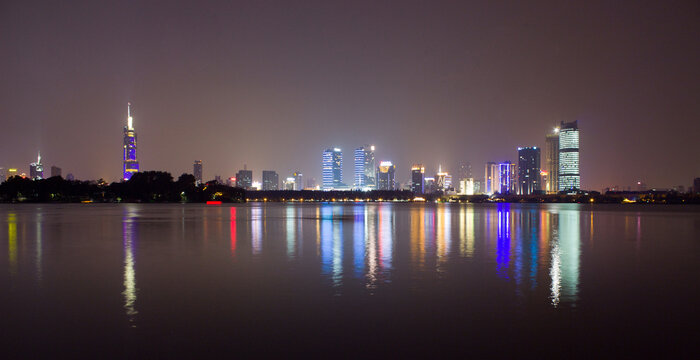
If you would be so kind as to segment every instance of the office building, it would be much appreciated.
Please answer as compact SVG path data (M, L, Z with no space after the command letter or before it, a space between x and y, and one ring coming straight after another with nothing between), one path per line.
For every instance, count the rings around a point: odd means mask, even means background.
M424 187L425 167L421 164L413 164L411 171L411 191L417 194L421 194L425 192Z
M342 181L342 151L338 148L334 148L330 149L326 149L323 153L322 164L322 184L324 190L330 190L342 188L345 186Z
M278 174L274 171L270 170L262 170L262 190L268 191L271 190L279 190L279 178Z
M252 174L252 170L247 170L244 166L244 169L238 171L235 177L236 187L246 189L252 189L252 180L253 176Z
M55 166L51 166L51 170L50 168L51 173L51 177L57 177L55 176L61 177L62 175L62 169L59 167Z
M377 190L395 190L395 167L391 161L382 161L377 169Z
M509 161L506 161L498 164L498 175L500 183L499 190L500 194L511 194L515 192L515 187L516 183L515 176L515 165Z
M39 152L37 162L31 163L30 166L30 179L35 180L40 180L44 178L43 173L43 165L41 162L41 156Z
M518 194L523 195L528 195L538 193L541 189L540 170L540 149L536 147L518 147Z
M462 195L474 195L475 193L475 182L473 178L466 178L459 181L459 194Z
M295 190L297 186L295 177L288 177L284 180L283 189L286 190Z
M133 174L139 171L139 164L136 153L137 145L137 136L133 126L133 106L131 102L128 102L127 111L127 124L124 128L123 149L123 180L127 181L131 178Z
M500 191L499 165L494 162L487 162L485 170L484 189L484 193L490 195Z
M294 186L292 190L303 190L303 175L301 172L297 171L292 174L294 178Z
M436 187L435 178L433 177L425 177L424 180L424 193L432 193L436 191Z
M203 182L203 165L201 160L195 160L193 166L193 174L195 178L195 184L200 186Z
M695 178L693 182L693 192L697 194L700 194L700 177L696 178Z
M579 133L577 121L567 123L562 122L559 131L559 158L558 187L558 191L566 191L574 189L580 189L579 145Z
M552 133L546 135L546 139L544 151L545 151L545 162L542 170L545 174L546 178L546 182L543 180L542 184L544 184L544 189L548 194L557 193L558 191L559 158L559 128L555 128Z
M376 171L375 153L374 155L375 146L363 145L365 146L355 149L354 154L354 181L353 188L365 191L377 188L376 181L377 176Z

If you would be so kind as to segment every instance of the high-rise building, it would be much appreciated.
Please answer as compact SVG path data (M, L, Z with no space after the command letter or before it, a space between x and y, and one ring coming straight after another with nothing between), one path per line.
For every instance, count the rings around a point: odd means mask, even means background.
M579 133L577 121L567 123L562 122L559 133L559 156L558 191L564 191L575 189L580 189L579 156Z
M283 190L295 190L295 189L297 186L295 177L287 177L283 182Z
M436 191L436 187L435 178L433 177L425 177L424 180L424 193L431 193Z
M502 194L510 194L514 192L515 188L516 181L515 176L515 165L509 161L506 161L498 164L499 169L498 173L500 182L499 192Z
M127 181L131 178L133 174L139 171L139 163L136 156L137 142L137 136L133 126L133 107L131 102L128 102L127 113L128 111L127 122L127 126L124 127L123 158L123 180Z
M552 133L546 135L546 139L544 151L545 151L545 157L544 170L546 177L546 181L544 184L545 188L544 190L549 194L558 192L559 157L559 128L555 128Z
M470 162L464 162L459 166L458 179L460 181L464 179L472 178L472 167Z
M442 172L441 165L439 165L439 168L437 173L434 178L435 178L435 184L438 192L439 191L444 191L448 190L451 185L452 180L450 175L446 172Z
M518 194L523 195L529 195L541 191L540 168L540 149L536 147L518 147Z
M424 189L424 181L425 167L420 164L413 164L411 171L411 191L417 194L421 194L425 192Z
M62 176L62 169L59 167L55 166L51 166L51 177L55 177L58 176L58 177Z
M244 168L243 170L239 170L236 175L236 187L242 188L245 189L251 189L252 187L252 170L248 170Z
M4 182L8 177L6 169L4 167L0 167L0 182Z
M273 190L279 190L279 178L278 174L274 171L270 170L262 170L262 190L268 191Z
M294 186L292 190L303 190L303 175L301 172L297 171L292 174L294 178Z
M202 160L195 160L193 166L193 174L195 178L195 182L197 186L203 183L203 167Z
M41 162L41 156L39 152L37 162L33 163L30 164L30 178L33 180L38 180L43 179L43 165Z
M494 162L487 162L485 169L484 188L484 193L490 195L500 191L499 165Z
M66 176L66 180L69 181L74 181L75 179L73 174L72 173L68 173Z
M395 167L391 161L381 161L379 166L377 169L377 190L395 190Z
M700 193L700 177L696 178L694 178L693 185L693 192L697 194Z
M326 149L323 153L322 164L323 190L331 190L344 187L342 180L342 151L338 148L334 148L332 149Z
M473 178L467 178L460 180L459 193L461 195L474 195L475 193L475 182Z
M355 149L354 154L354 188L362 190L371 190L376 188L376 165L374 152L375 148L374 146L365 145L362 147Z

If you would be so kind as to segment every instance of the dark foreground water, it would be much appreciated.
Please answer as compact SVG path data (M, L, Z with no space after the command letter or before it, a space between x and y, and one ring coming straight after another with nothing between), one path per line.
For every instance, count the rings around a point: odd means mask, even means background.
M590 205L532 205L408 204L373 203L367 204L252 204L233 206L178 205L0 205L0 339L5 357L133 357L232 357L280 354L332 357L422 355L432 358L445 355L476 358L523 357L530 358L663 355L695 356L700 345L700 207Z

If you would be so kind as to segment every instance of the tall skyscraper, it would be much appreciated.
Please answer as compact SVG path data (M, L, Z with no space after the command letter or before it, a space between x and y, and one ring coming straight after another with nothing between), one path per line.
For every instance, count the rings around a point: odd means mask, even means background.
M559 128L555 128L553 132L546 135L544 172L546 173L546 181L544 190L548 193L554 193L558 192L559 157Z
M700 177L696 178L694 178L693 185L693 192L697 194L700 193Z
M274 171L268 170L262 170L262 190L279 190L279 178L278 174Z
M329 190L338 189L344 187L342 180L342 151L338 148L331 149L327 149L323 152L322 165L322 182L324 190Z
M194 173L195 181L196 185L199 185L203 183L203 165L201 160L195 160L193 166L193 175Z
M128 109L127 126L124 127L123 159L123 180L127 181L131 178L133 174L139 171L139 163L136 156L137 142L137 136L133 126L133 107L131 102L128 102Z
M303 175L301 172L297 171L292 174L294 178L294 183L293 190L303 190Z
M490 195L500 191L500 187L499 166L494 162L487 162L485 168L484 193Z
M59 167L55 166L51 166L51 177L59 176L59 178L62 174L62 169Z
M416 164L412 166L411 173L411 191L417 194L421 194L425 192L424 189L424 181L425 167L420 164Z
M377 169L377 190L393 190L396 188L395 179L395 167L391 161L382 161Z
M579 133L577 121L567 123L562 122L559 132L559 160L558 191L565 191L573 189L580 189L579 156Z
M510 194L514 192L515 188L516 181L515 176L515 165L509 161L506 161L498 164L499 171L498 171L500 183L499 192L502 194Z
M376 188L376 165L374 152L375 148L374 146L365 145L362 147L355 149L354 154L354 188L362 190L371 190Z
M244 168L243 170L239 170L237 174L236 175L236 187L242 188L245 189L251 189L252 187L252 170L248 170Z
M41 162L41 156L39 152L37 162L33 163L30 164L30 178L33 180L38 180L43 179L43 165Z
M529 195L541 190L540 171L540 149L536 147L520 147L518 150L518 194L523 195Z

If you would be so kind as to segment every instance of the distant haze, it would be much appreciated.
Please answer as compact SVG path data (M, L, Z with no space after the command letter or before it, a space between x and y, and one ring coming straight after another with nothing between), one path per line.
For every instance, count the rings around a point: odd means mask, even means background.
M191 173L194 159L204 160L204 178L229 177L246 164L259 182L262 169L276 170L282 179L297 169L320 182L321 151L329 147L341 147L344 154L344 181L352 184L352 150L364 144L375 144L377 161L392 160L397 167L397 182L408 181L411 163L423 163L431 175L439 166L454 174L460 162L471 162L474 176L482 180L486 161L516 160L517 146L544 146L545 134L560 122L578 120L581 133L581 187L595 189L613 185L628 186L640 179L651 187L689 186L700 171L700 1L580 1L517 2L417 1L252 1L248 2L166 1L4 1L0 6L0 167L17 167L25 173L40 149L46 171L54 164L81 179L119 180L127 101L133 101L141 169Z

